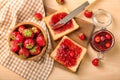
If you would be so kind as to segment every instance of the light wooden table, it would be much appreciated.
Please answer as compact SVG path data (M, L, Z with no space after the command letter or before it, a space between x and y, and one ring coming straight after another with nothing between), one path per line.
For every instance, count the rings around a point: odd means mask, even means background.
M110 51L106 52L104 62L103 60L103 65L100 67L94 67L91 63L92 60L95 56L96 58L96 53L89 45L87 54L83 60L79 68L80 71L79 76L76 74L66 71L58 66L55 65L52 72L49 77L48 80L120 80L120 0L98 0L98 1L89 7L89 9L92 9L94 11L100 8L103 9L107 10L110 14L111 13L113 20L112 25L108 27L108 31L109 30L114 34L116 43L115 44L115 45ZM63 6L66 7L71 11L76 7L79 5L81 0L65 0L66 2L66 4L64 5L58 5L56 2L56 0L43 0L46 6L50 7L57 10L63 7ZM4 67L0 65L0 80L24 80L23 78L14 73L10 71ZM83 13L80 13L78 16L78 17L88 21L92 22L91 19L88 19L83 16Z

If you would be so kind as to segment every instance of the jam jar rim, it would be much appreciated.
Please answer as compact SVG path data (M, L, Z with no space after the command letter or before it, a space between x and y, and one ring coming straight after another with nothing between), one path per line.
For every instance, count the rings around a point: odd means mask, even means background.
M100 27L105 28L111 24L112 22L112 17L110 13L103 9L97 9L99 10L95 11L92 17L92 21L93 21L95 25ZM100 26L100 24L96 17L96 15L101 14L102 13L108 17L109 19L109 23L108 21L107 25L103 26Z

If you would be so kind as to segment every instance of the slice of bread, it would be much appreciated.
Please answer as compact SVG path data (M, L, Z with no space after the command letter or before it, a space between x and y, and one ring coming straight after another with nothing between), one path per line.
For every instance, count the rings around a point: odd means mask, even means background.
M69 14L68 10L65 8L61 8L63 9L59 10L56 12L44 18L45 22L46 23L49 30L54 41L55 40L56 40L64 36L65 35L70 33L79 28L79 25L74 21L76 20L72 19L72 25L73 23L72 28L69 28L61 32L58 33L54 32L56 31L51 28L54 27L50 25L51 18L55 15L60 13L64 12L68 14Z
M72 72L76 72L77 69L79 65L85 54L87 50L87 49L78 44L66 36L64 36L60 42L51 54L50 56L58 62L64 65L65 67L64 63L60 60L57 59L58 55L58 53L57 53L59 49L61 49L60 45L64 42L67 43L65 41L66 39L70 41L71 43L75 45L75 46L72 46L74 47L70 46L69 47L68 51L69 52L69 49L71 52L72 47L73 48L73 49L75 52L76 53L77 52L74 48L76 46L78 47L79 47L78 49L77 47L77 51L79 48L81 49L81 52L77 54L79 54L79 55L76 59L76 64L71 66L67 66L69 67L65 66L72 71ZM65 54L64 52L64 56L66 54L68 54L67 52ZM65 45L70 45L71 44L67 44ZM71 58L70 57L70 59L71 59Z

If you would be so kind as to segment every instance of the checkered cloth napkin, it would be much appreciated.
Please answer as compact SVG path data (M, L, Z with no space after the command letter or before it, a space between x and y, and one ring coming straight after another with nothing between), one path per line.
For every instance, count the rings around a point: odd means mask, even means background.
M48 77L52 69L54 61L49 56L50 51L52 47L51 44L49 34L47 29L43 20L41 21L39 21L35 20L33 15L37 12L43 13L42 14L44 17L45 15L45 13L43 5L43 1L41 0L0 0L0 64L4 66L14 72L18 74L24 78L28 80L46 80ZM47 32L48 40L48 46L45 55L38 60L36 61L25 61L17 58L10 52L7 39L8 39L8 35L12 28L17 24L24 21L27 22L33 22L39 25Z

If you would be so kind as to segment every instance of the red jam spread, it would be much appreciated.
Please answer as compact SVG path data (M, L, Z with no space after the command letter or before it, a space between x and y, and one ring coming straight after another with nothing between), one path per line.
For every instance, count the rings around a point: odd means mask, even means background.
M82 49L78 46L73 43L73 42L68 39L64 39L61 43L58 49L57 50L56 60L63 64L64 66L69 67L75 66L77 63L77 59L79 58L80 54L82 51Z
M66 16L67 16L67 13L66 12L62 12L60 13L54 14L51 18L50 22L49 23L52 28L54 24L55 24ZM69 29L73 27L73 23L71 19L69 22L68 22L63 26L57 29L53 29L55 33L60 33Z

